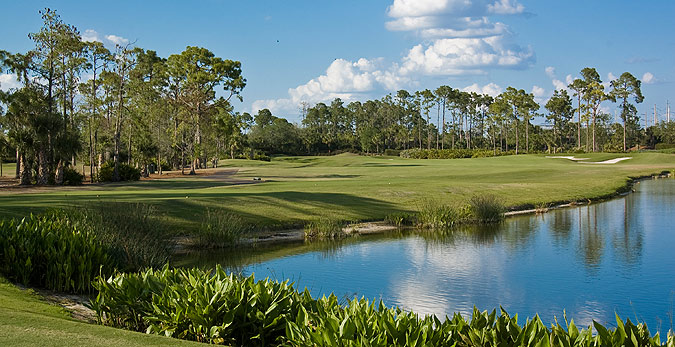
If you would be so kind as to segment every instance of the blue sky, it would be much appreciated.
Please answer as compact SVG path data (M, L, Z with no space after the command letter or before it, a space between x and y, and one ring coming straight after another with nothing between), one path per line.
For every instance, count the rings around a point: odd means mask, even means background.
M247 85L243 92L244 102L235 104L239 111L253 111L267 106L277 115L297 121L300 101L314 103L340 97L347 101L377 98L398 89L432 89L444 84L457 88L495 94L509 86L533 92L543 104L557 86L563 87L585 67L596 67L605 82L627 70L643 81L644 103L639 106L640 112L652 114L655 103L660 117L665 117L667 99L675 102L675 36L675 0L642 1L410 0L346 1L110 1L104 2L28 0L2 4L3 20L0 26L0 49L16 52L27 51L32 45L26 34L40 29L41 21L38 11L45 7L56 9L65 21L76 26L86 39L99 39L110 46L114 40L134 40L139 47L156 50L162 56L178 53L188 45L204 46L220 57L241 61ZM12 86L11 75L0 75L0 88ZM616 106L608 102L603 105L606 112L613 113Z

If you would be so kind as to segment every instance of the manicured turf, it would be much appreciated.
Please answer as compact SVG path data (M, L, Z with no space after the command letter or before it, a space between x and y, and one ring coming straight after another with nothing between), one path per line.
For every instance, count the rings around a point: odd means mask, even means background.
M30 291L20 289L0 278L0 346L168 346L172 345L199 346L200 344L154 335L150 335L86 323L71 319L68 313L59 307L45 302L35 294Z
M191 177L138 182L129 184L112 184L73 188L43 188L37 193L26 193L20 190L0 190L0 216L18 216L56 206L87 204L93 201L138 202L155 204L159 210L172 225L171 230L183 233L191 233L207 207L218 208L241 215L249 222L261 226L281 227L300 223L327 215L349 220L378 220L393 212L416 210L422 200L429 200L447 203L464 203L472 194L493 193L502 198L506 205L514 206L601 197L612 193L624 184L629 176L647 175L665 170L675 171L675 155L659 153L611 154L601 153L576 155L598 161L627 156L634 158L617 164L603 165L583 164L564 159L551 159L541 155L527 155L486 158L442 160L417 160L394 157L368 157L346 154L329 157L279 157L270 162L239 160L221 160L221 167L240 169L232 178L252 181L252 177L261 177L264 181L258 184L234 185L222 181Z

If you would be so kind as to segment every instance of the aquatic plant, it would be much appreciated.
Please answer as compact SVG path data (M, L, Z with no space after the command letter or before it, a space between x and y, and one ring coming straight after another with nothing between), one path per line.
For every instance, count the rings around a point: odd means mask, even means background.
M402 212L398 212L396 213L392 213L387 215L384 220L387 223L398 227L414 225L417 221L417 217L414 214Z
M248 230L248 228L239 216L226 211L207 208L200 225L196 240L195 246L210 248L223 248L235 246L239 243Z
M9 279L28 285L66 292L86 293L92 291L91 282L100 274L112 273L113 262L108 255L108 250L92 231L80 228L70 220L66 214L54 210L41 215L31 215L20 220L14 219L0 221L0 273Z
M457 313L444 319L431 315L423 316L394 307L389 309L383 303L355 298L342 306L335 295L314 299L307 290L299 292L288 281L280 282L267 280L255 281L254 276L242 277L228 274L219 266L211 271L196 269L172 269L166 266L160 270L147 270L139 273L117 274L108 278L100 278L94 283L99 293L90 306L96 311L99 323L150 333L203 342L242 346L497 346L656 346L675 347L675 335L669 332L666 343L662 344L658 333L652 336L645 325L622 320L617 316L617 328L607 328L596 322L586 328L579 329L574 322L564 317L564 326L557 322L548 328L537 315L520 325L517 314L512 317L504 310L488 312L475 309L470 320Z
M474 195L469 200L469 208L473 221L480 223L492 223L500 221L504 218L505 207L501 201L496 196L489 194L483 194L481 195Z
M345 222L334 218L322 217L317 220L309 222L304 228L305 238L314 238L333 239L340 238L345 236L343 229Z

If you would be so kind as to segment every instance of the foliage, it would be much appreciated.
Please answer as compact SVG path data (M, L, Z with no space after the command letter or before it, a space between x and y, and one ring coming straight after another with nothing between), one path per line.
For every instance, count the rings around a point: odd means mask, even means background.
M64 168L64 173L63 184L66 185L73 186L77 185L81 185L84 179L84 175L79 173L78 171L73 168L69 167Z
M135 181L140 179L141 175L140 170L124 163L119 163L119 181ZM103 164L99 170L97 178L99 182L114 182L114 162L110 161Z
M469 200L469 208L474 221L480 223L492 223L500 221L504 218L505 207L501 201L496 196L489 194L485 194L483 195L474 195Z
M98 202L88 204L77 209L69 209L64 212L78 229L87 230L96 237L99 242L105 246L109 256L114 262L117 268L122 271L136 271L143 268L163 266L169 259L172 245L167 239L167 235L164 224L160 222L160 217L152 205L139 203L133 204L125 204L110 202Z
M434 315L423 316L397 308L387 308L383 304L355 298L343 306L334 295L317 299L312 298L308 291L299 292L286 281L281 283L269 280L255 281L253 276L244 278L228 274L219 265L213 272L196 269L149 269L141 273L117 274L108 278L100 278L94 283L99 295L90 303L101 323L133 330L210 343L244 346L282 345L289 346L585 346L675 346L675 336L669 333L666 344L661 343L659 334L652 336L644 324L633 324L630 320L622 321L617 315L617 328L609 329L595 322L587 328L580 329L565 317L564 326L556 323L547 328L537 315L520 326L517 315L511 318L502 308L500 313L474 310L470 320L457 313L443 320Z
M417 218L418 226L423 228L440 229L448 228L464 220L469 213L466 211L443 203L427 200L422 202L418 208L419 209Z
M269 162L271 161L271 157L263 153L257 153L253 156L253 160L265 161Z
M20 220L14 219L0 221L0 273L23 284L66 292L82 293L91 291L91 282L99 273L106 274L112 270L113 261L108 255L108 249L94 233L74 223L66 214L54 211L39 215L31 215Z
M413 225L417 223L417 218L414 214L402 212L396 213L391 213L386 216L384 220L386 223L394 225L398 227L407 226Z
M452 159L473 158L477 158L499 156L516 154L514 151L503 151L481 150L457 149L420 149L415 148L411 149L400 151L400 156L404 158L417 159Z
M345 222L333 218L323 217L317 220L312 221L307 224L304 229L305 237L308 238L316 238L333 239L340 238L345 236L343 229Z
M197 237L197 242L196 246L210 248L218 248L231 247L237 245L248 229L244 224L241 218L229 212L207 208L202 220Z
M385 149L384 154L386 156L400 156L401 150L391 149Z

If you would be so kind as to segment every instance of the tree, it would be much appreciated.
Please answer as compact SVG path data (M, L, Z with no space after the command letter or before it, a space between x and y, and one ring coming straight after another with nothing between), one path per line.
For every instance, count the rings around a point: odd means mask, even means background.
M637 109L627 100L633 95L635 103L639 103L643 102L644 98L641 91L641 81L628 72L624 72L619 78L611 82L612 91L610 91L610 95L615 98L621 100L621 117L623 124L623 151L625 152L627 148L626 143L626 131L627 123L637 123Z
M170 80L179 106L185 116L182 123L184 128L191 128L193 133L191 144L192 164L190 174L194 174L196 167L203 165L202 131L201 125L208 122L207 118L216 96L216 87L221 86L227 95L224 100L228 101L234 96L241 100L240 92L245 87L246 81L241 74L241 62L219 58L206 48L188 46L182 53L171 55L167 61Z
M556 90L551 98L547 102L545 106L549 113L546 118L553 122L553 133L554 141L557 141L558 148L562 148L563 146L561 135L565 126L573 116L573 112L572 101L566 90ZM558 151L554 149L554 153Z
M583 97L586 88L586 84L583 80L579 79L575 79L572 83L569 84L569 88L574 91L574 94L577 98L577 109L578 113L577 126L577 147L581 148L581 119L582 105L581 101Z

